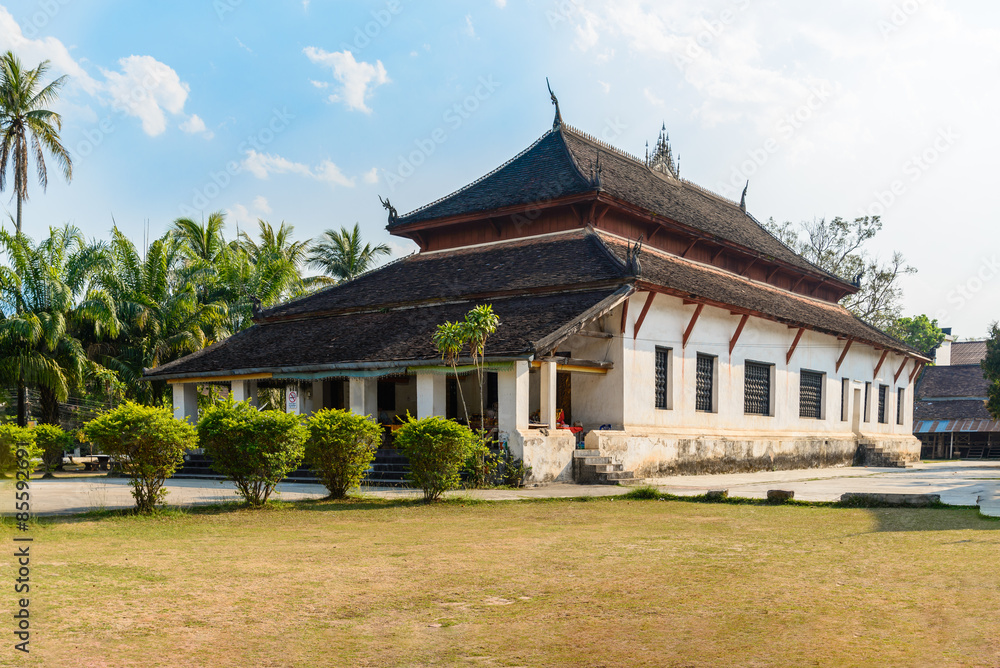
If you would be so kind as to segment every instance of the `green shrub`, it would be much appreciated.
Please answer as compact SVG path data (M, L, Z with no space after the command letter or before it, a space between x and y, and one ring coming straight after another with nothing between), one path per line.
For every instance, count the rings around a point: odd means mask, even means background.
M464 471L468 487L476 489L486 488L494 484L498 473L499 461L498 456L490 451L490 442L481 432L473 432L473 441L464 465Z
M45 477L52 477L52 472L61 468L66 450L72 442L72 436L57 425L45 424L39 424L30 430L34 433L36 442L42 453L42 461L45 471Z
M505 486L516 488L523 487L526 478L530 476L532 471L532 466L526 466L522 460L513 456L509 449L505 446L499 458L498 464L500 483Z
M474 433L467 427L440 417L430 417L419 419L409 417L395 435L395 443L409 459L411 481L423 490L425 501L435 500L445 491L457 487L460 481L460 471L474 445Z
M14 424L0 424L0 477L5 477L17 468L17 450L20 444L26 444L30 459L36 458L42 454L36 444L35 435L29 428L21 428Z
M198 432L200 443L212 460L212 468L233 482L248 505L256 507L265 504L277 483L297 468L303 459L307 431L296 415L277 411L260 411L247 402L235 403L231 398L208 408L198 422Z
M120 463L123 473L129 477L138 511L144 513L152 512L157 504L164 502L166 495L163 485L182 463L184 453L197 445L196 431L193 426L185 422L175 420L170 409L163 407L150 407L127 402L85 424L83 431L87 439Z
M306 425L309 433L305 449L305 460L329 491L332 499L344 498L349 490L358 486L375 456L376 451L382 440L382 427L370 417L355 414L347 410L328 410L320 411L309 418Z

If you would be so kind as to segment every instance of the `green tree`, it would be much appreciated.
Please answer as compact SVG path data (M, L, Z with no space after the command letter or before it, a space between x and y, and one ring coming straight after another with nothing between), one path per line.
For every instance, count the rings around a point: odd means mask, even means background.
M388 256L391 252L387 244L374 245L362 242L359 224L356 222L352 230L342 226L339 231L331 229L326 230L318 242L313 245L309 258L309 265L340 281L350 281L374 267L380 257Z
M211 459L213 468L235 484L239 493L250 506L258 507L266 503L275 486L302 463L307 432L296 415L275 411L259 411L248 402L234 403L231 396L226 401L207 408L198 422L199 442Z
M467 422L469 421L468 409L464 397L461 381L457 369L457 364L468 341L469 333L463 322L445 322L437 327L433 336L433 342L443 361L451 366L455 375L461 401Z
M103 453L113 456L121 464L123 472L129 477L138 512L151 513L166 498L165 482L183 462L183 454L197 445L196 429L186 422L174 419L170 410L164 407L149 407L127 402L87 423L84 428L87 439L98 446Z
M141 403L160 405L164 399L167 385L161 381L151 383L142 378L144 369L156 367L201 349L211 341L214 333L224 329L228 311L225 303L220 301L204 304L198 298L194 284L179 279L177 271L189 251L177 235L169 234L152 242L142 255L116 226L113 230L104 265L94 280L112 298L120 320L120 332L118 336L91 344L89 352L107 368L112 369L125 388L126 396Z
M408 416L407 420L396 433L394 441L407 457L410 465L410 479L424 491L424 500L429 502L438 499L442 493L459 485L461 468L474 446L475 438L470 428L437 416L418 419Z
M772 218L763 227L808 261L848 282L859 281L859 290L842 301L843 306L865 321L884 330L889 329L899 316L901 309L902 290L900 282L904 276L915 273L916 269L907 264L902 254L895 252L888 261L879 260L866 249L866 245L883 228L879 216L866 216L850 220L838 217L831 220L821 219L796 225L788 221L779 225Z
M43 422L57 424L59 420L59 401L65 401L71 388L81 388L88 375L100 372L99 366L90 361L77 335L84 323L96 337L115 336L118 332L119 323L114 302L104 290L90 286L91 279L105 262L105 250L100 244L87 244L79 230L68 225L62 228L50 228L50 236L36 245L29 237L0 230L0 246L10 262L0 280L0 382L18 387L18 424L25 426L27 418L23 396L26 386L36 386L40 392Z
M989 383L987 394L987 408L994 420L1000 420L1000 326L996 321L990 325L989 336L986 343L987 349L986 355L981 362L981 366L985 378Z
M374 458L383 434L382 427L369 416L357 415L349 411L325 409L311 416L306 425L309 432L305 452L305 460L330 492L330 498L337 499L344 498L348 491L358 486Z
M938 325L938 321L929 319L926 315L921 314L913 317L905 317L897 319L888 329L888 333L928 356L932 354L934 350L945 339L945 334Z
M28 199L28 169L29 156L33 156L39 183L45 191L48 183L44 155L47 151L59 165L67 181L72 180L72 159L60 140L61 116L45 108L55 102L66 77L61 77L43 86L43 80L48 70L49 61L44 61L33 69L26 69L12 51L8 51L0 57L0 131L3 137L0 147L0 191L6 188L8 166L12 168L14 193L17 204L16 217L16 232L22 232L22 202Z

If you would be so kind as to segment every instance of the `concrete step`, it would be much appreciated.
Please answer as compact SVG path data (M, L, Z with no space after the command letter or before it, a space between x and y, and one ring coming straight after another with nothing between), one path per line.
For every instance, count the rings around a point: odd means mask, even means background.
M591 468L592 472L600 474L601 473L610 473L619 472L623 471L623 466L620 464L605 464L603 465L596 465Z
M574 451L574 458L581 458L598 457L602 457L600 449L578 449Z
M616 471L601 474L599 475L605 476L608 481L612 480L616 481L623 480L630 480L634 479L634 473L630 471Z
M596 466L609 464L613 463L610 457L595 457L578 458L577 462L585 466Z

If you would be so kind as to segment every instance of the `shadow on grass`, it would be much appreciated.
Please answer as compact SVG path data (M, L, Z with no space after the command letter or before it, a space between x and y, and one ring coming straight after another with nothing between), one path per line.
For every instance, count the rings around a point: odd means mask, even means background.
M976 506L953 506L938 502L919 507L903 506L862 498L833 502L816 502L791 500L777 501L736 497L703 495L693 496L678 496L661 492L653 486L642 486L634 489L618 498L633 500L666 501L712 504L767 506L790 506L832 508L868 511L875 522L875 529L869 533L906 531L947 531L968 529L990 531L1000 530L1000 518L982 516Z

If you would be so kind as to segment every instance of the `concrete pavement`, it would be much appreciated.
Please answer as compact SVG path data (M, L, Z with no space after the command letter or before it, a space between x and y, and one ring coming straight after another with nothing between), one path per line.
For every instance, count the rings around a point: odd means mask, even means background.
M666 492L681 496L702 494L709 490L728 489L731 497L765 498L768 489L794 490L796 499L810 501L836 501L845 492L939 494L943 503L970 507L979 504L983 514L1000 516L1000 462L966 462L918 464L909 469L886 469L857 467L693 476L676 476L644 481ZM32 512L41 515L72 514L101 509L129 508L133 503L128 480L90 475L31 481ZM515 490L461 490L448 494L487 500L508 500L621 495L627 488L599 485L554 484ZM216 480L171 480L167 485L169 504L182 507L238 501L233 485ZM317 484L288 483L279 485L277 498L288 501L326 497L326 489ZM419 498L421 492L409 489L365 488L362 493L383 498ZM7 514L13 512L13 488L9 480L0 491L0 512Z

